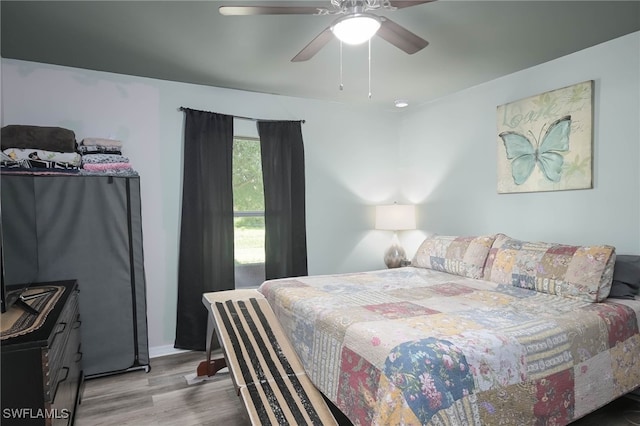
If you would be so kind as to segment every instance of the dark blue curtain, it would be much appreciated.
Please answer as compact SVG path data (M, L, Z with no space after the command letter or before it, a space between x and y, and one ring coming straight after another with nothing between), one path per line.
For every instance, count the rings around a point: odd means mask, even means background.
M177 318L175 348L197 350L206 350L208 312L202 302L202 295L206 292L234 289L234 257L232 171L233 116L183 108L185 116L183 191L178 276Z
M305 199L305 178L303 141L300 121L258 121L258 129L260 138L265 199L265 269L266 279L272 279L307 275L307 257Z

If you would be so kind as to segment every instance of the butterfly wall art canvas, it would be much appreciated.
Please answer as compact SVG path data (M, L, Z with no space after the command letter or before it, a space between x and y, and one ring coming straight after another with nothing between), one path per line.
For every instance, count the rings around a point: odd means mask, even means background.
M497 108L498 148L498 193L535 192L592 188L593 100L593 81L587 81L575 85L551 91L502 105Z

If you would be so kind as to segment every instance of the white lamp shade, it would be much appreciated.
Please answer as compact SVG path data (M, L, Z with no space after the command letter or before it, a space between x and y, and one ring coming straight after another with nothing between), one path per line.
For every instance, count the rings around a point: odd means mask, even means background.
M355 45L363 43L367 41L373 37L382 24L380 22L375 16L366 14L358 14L354 15L350 15L337 21L331 28L332 31L337 38L343 42L348 44Z
M394 204L392 205L388 205L376 206L376 215L375 228L379 230L391 230L395 231L416 229L416 222L415 205L402 205Z

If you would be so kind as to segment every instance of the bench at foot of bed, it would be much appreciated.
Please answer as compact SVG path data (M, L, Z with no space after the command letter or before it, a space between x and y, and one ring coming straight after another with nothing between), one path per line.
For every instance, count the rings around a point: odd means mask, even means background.
M234 290L203 294L203 302L209 311L213 329L211 333L211 340L217 338L223 349L225 359L212 361L210 346L207 351L207 361L200 364L197 375L212 375L224 366L228 366L238 393L247 409L252 425L263 425L293 424L300 425L333 425L337 424L322 396L310 381L266 299L257 290Z

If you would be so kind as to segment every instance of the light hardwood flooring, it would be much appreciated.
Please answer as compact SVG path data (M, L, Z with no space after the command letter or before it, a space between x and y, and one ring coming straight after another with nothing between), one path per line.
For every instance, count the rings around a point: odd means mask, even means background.
M213 425L245 426L251 424L240 399L236 394L230 375L224 370L209 380L188 386L185 376L194 373L199 362L206 358L203 352L185 352L178 354L151 359L151 372L136 371L93 379L86 381L82 401L76 415L76 426L121 425L173 425L180 426ZM631 426L640 425L640 402L627 398L621 398L575 422L571 426Z
M185 375L194 374L198 363L206 359L204 352L185 352L151 359L151 371L147 373L141 370L86 380L82 400L76 415L75 426L124 425L172 425L181 426L204 425L251 425L240 398L236 395L229 372L225 369L209 380L193 385L187 383Z

